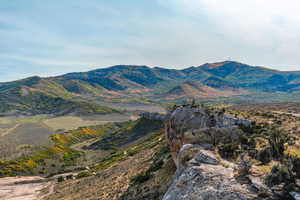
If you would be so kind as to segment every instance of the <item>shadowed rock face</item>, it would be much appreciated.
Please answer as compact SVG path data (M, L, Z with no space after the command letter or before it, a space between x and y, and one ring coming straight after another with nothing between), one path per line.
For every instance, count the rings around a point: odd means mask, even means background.
M203 109L193 106L182 106L176 108L168 114L165 122L166 136L172 152L173 159L177 166L177 170L172 184L164 196L163 200L236 200L243 200L252 199L258 195L251 189L252 186L248 184L241 184L235 179L236 165L217 157L213 151L205 149L203 145L196 144L196 142L189 144L191 140L186 138L193 136L197 139L197 132L203 132L217 129L226 132L234 134L234 127L241 123L244 125L250 125L251 121L237 119L224 114L224 112L215 112Z
M140 117L150 120L158 120L163 121L165 118L165 114L155 113L147 112L143 112L145 113L140 114Z

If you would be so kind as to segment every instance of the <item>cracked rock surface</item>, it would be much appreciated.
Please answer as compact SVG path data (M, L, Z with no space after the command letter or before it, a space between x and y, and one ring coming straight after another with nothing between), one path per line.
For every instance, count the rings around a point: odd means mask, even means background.
M217 129L216 133L220 135L223 133L229 133L232 139L237 139L234 133L234 128L240 124L248 126L251 125L251 121L236 118L226 115L222 112L213 112L194 106L181 106L176 108L168 114L165 121L166 125L165 133L171 150L172 156L177 168L172 184L164 196L163 200L238 200L244 200L253 199L257 196L255 191L251 190L251 185L239 183L235 178L236 165L217 157L214 151L207 145L197 144L197 132L209 133Z

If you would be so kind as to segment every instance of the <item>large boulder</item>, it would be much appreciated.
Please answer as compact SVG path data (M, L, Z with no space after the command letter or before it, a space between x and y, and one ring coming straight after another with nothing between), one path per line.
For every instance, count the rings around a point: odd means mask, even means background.
M182 147L178 155L178 167L172 184L164 196L163 200L234 200L244 200L253 199L257 194L258 188L253 189L254 185L240 184L235 178L235 165L226 161L219 159L215 156L214 152L205 150L201 146L188 144Z
M185 144L193 143L197 143L200 134L203 133L211 137L218 136L222 137L226 135L234 140L238 139L237 136L236 129L238 125L251 126L251 121L243 119L234 118L234 117L230 115L226 115L223 110L219 111L215 111L207 109L204 109L198 106L188 105L175 107L170 113L168 113L165 119L165 132L168 143L170 147L173 159L177 167L177 155L181 147Z

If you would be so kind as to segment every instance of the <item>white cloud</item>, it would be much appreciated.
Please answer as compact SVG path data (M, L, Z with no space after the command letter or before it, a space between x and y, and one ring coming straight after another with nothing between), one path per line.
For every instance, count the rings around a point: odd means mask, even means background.
M229 58L252 65L261 65L282 70L300 70L300 13L300 0L175 0L133 1L122 3L115 1L107 1L100 3L96 0L87 2L82 0L71 3L67 1L50 1L45 5L32 0L25 3L21 0L15 5L19 8L0 12L0 58L2 62L0 69L5 69L8 73L0 75L0 81L9 79L13 76L7 74L17 73L16 78L22 72L43 75L55 75L75 71L85 71L99 67L104 67L119 64L138 64L176 68L195 66L208 62L217 62Z
M160 2L165 6L172 8L183 16L189 16L192 20L200 22L204 18L210 30L215 31L215 34L223 38L224 42L219 45L221 46L226 45L230 46L234 44L232 49L226 52L237 59L254 64L269 65L284 70L300 70L300 59L297 55L300 50L300 1L296 0L225 0L165 0ZM224 47L220 49L215 49L221 54L227 54L221 51ZM211 35L210 40L216 40L215 36Z

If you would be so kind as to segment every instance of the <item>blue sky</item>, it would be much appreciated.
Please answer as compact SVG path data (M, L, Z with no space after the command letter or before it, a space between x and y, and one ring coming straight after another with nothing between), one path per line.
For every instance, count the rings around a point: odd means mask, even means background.
M126 0L51 0L46 1L36 0L1 0L0 9L0 82L18 79L33 75L50 76L77 71L84 71L119 64L139 64L175 68L181 68L200 65L206 62L215 62L230 59L254 65L260 65L281 70L300 70L300 13L300 3L296 0L242 0L229 0L225 1L217 0Z

